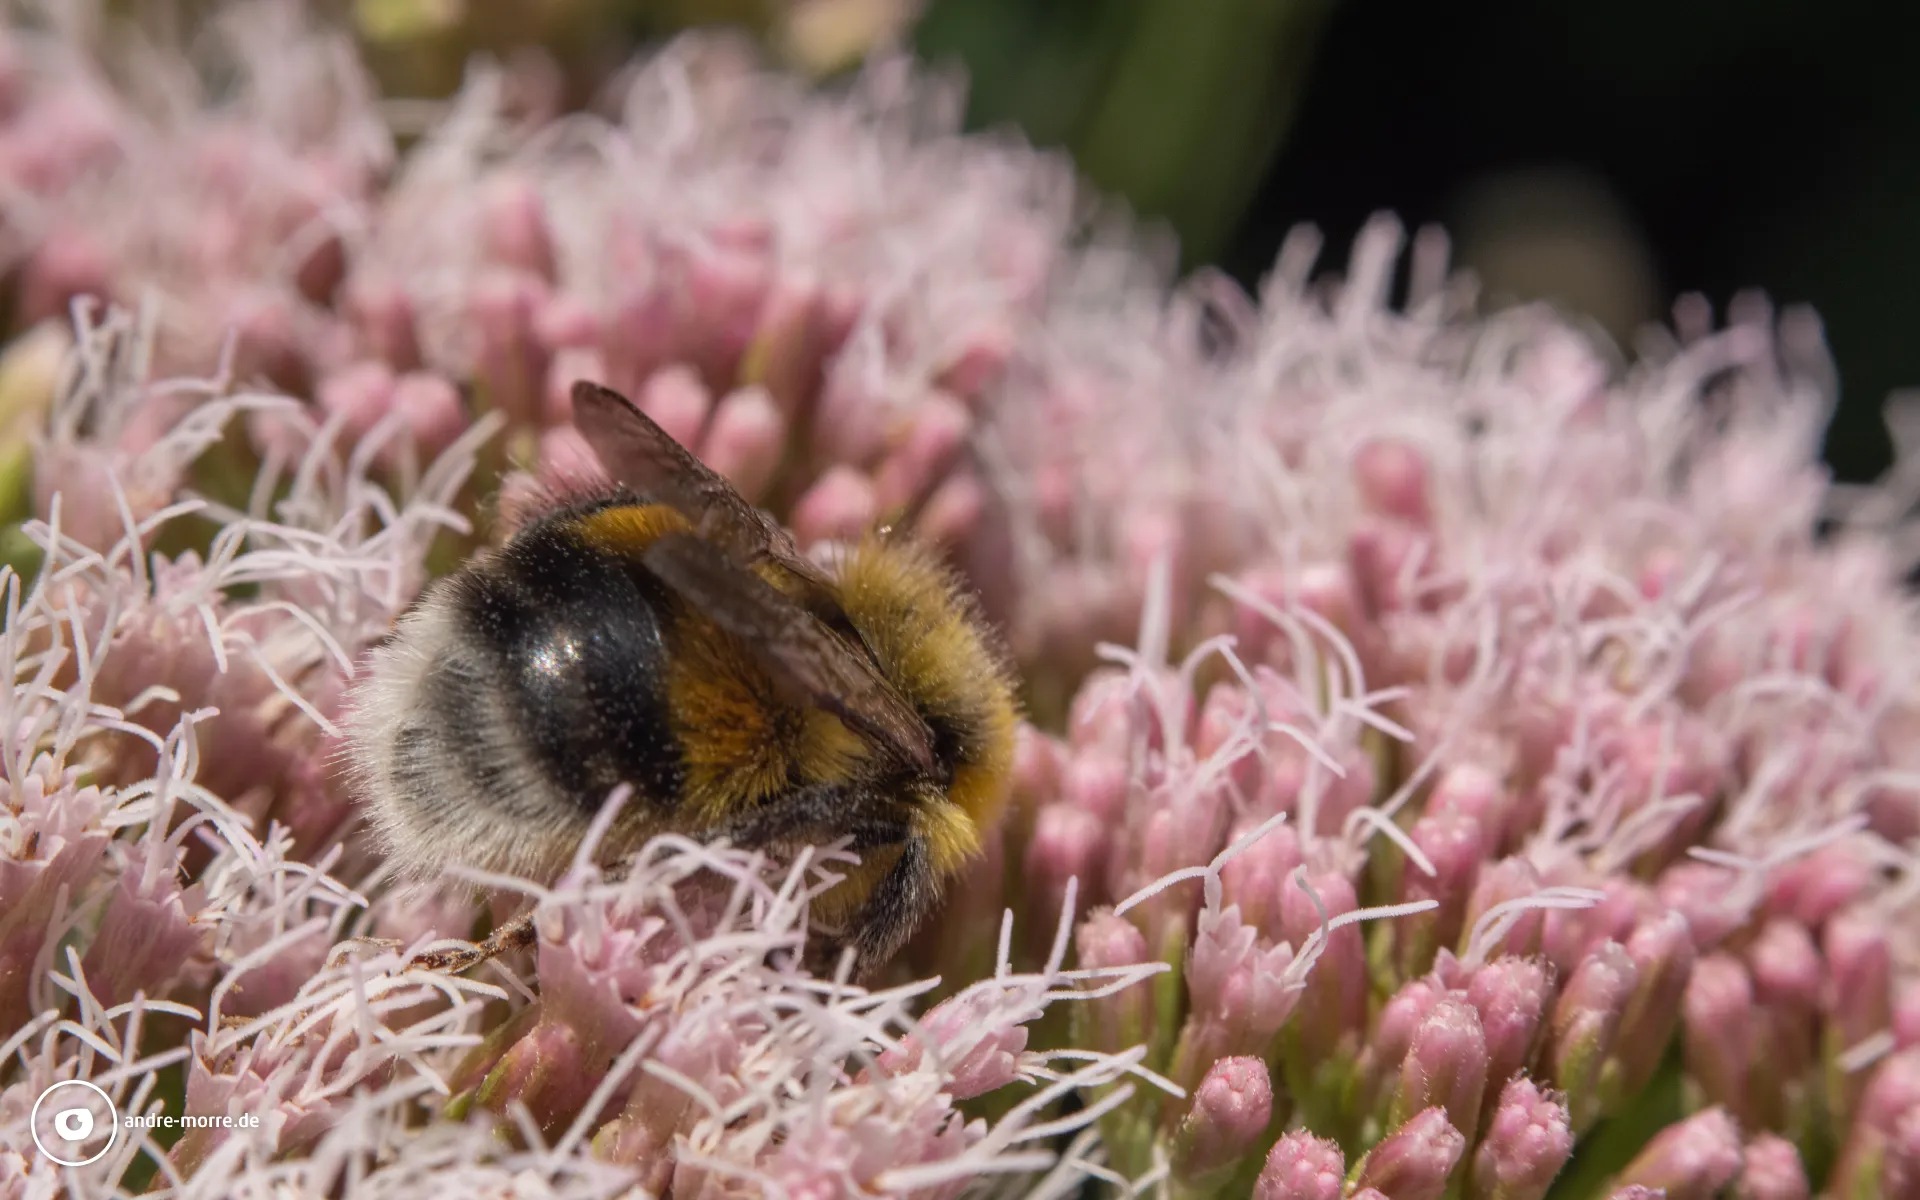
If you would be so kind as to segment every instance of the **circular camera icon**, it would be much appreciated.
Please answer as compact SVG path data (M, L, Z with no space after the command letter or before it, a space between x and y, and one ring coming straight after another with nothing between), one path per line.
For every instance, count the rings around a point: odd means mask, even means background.
M117 1139L119 1124L116 1109L106 1092L92 1083L80 1080L68 1080L53 1085L44 1091L36 1101L30 1117L30 1133L38 1149L54 1162L67 1166L83 1166L98 1160L110 1150Z

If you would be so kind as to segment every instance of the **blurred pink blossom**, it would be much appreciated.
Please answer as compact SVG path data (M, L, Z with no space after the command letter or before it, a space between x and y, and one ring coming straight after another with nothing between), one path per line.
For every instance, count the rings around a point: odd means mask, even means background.
M1909 460L1876 488L1833 487L1816 464L1835 382L1813 318L1741 297L1717 330L1694 309L1629 365L1550 311L1477 312L1435 234L1420 235L1406 303L1388 304L1403 238L1384 218L1362 233L1342 278L1318 277L1318 240L1296 234L1255 297L1206 272L1179 283L1124 221L1087 224L1066 163L1005 141L962 136L956 84L887 58L827 94L763 70L735 40L691 37L637 64L605 112L528 126L487 67L402 157L346 43L278 4L232 7L207 44L234 74L217 97L173 49L146 46L138 73L73 25L8 29L0 48L0 242L24 319L72 323L74 341L35 448L32 576L0 570L12 688L0 718L0 1182L49 1192L61 1184L25 1136L34 1097L57 1078L95 1078L130 1112L261 1113L261 1128L132 1135L69 1184L110 1195L152 1167L190 1194L669 1189L676 1195L958 1193L977 1184L1060 1197L1088 1180L1190 1196L1541 1197L1583 1136L1615 1195L1895 1194L1920 1176L1920 879L1911 737L1920 708ZM786 966L835 850L786 863L666 836L619 877L408 890L364 837L334 753L358 664L446 559L600 473L566 400L578 377L613 384L821 551L881 524L917 525L968 571L1030 685L1008 813L934 925L871 990ZM534 945L463 978L413 961L521 908L535 914ZM1632 1146L1604 1138L1640 1115L1671 1063L1685 1110ZM1888 420L1911 453L1912 412Z

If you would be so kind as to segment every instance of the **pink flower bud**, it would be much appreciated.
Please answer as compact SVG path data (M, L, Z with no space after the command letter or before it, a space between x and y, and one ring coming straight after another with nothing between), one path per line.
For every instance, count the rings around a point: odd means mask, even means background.
M1672 719L1646 718L1632 722L1624 718L1608 745L1605 758L1623 774L1618 786L1630 812L1639 812L1657 800L1693 795L1699 800L1690 811L1670 819L1665 835L1647 857L1656 865L1669 861L1699 837L1712 815L1714 801L1726 788L1730 774L1730 752L1723 738L1702 720L1684 711Z
M1892 960L1884 916L1867 905L1857 905L1838 914L1827 923L1822 941L1827 970L1824 1006L1837 1028L1844 1045L1850 1046L1890 1027L1892 1015Z
M1510 1080L1501 1092L1484 1137L1475 1155L1468 1195L1493 1200L1540 1200L1572 1154L1574 1138L1564 1099L1541 1089L1525 1076Z
M652 956L666 952L648 922L659 923L658 917L638 919L635 927L603 927L590 933L576 929L552 941L544 932L537 953L542 996L480 1047L452 1082L457 1092L479 1075L473 1098L478 1103L499 1112L515 1099L524 1104L544 1131L560 1130L579 1111L616 1057L641 1029L634 1002L643 994L653 969Z
M873 527L878 518L879 504L872 479L855 468L842 465L829 468L795 503L790 525L803 546L834 540L854 540Z
M1273 1094L1267 1068L1258 1057L1238 1056L1216 1060L1195 1090L1192 1106L1174 1134L1172 1173L1177 1180L1192 1183L1229 1172L1241 1159L1253 1151L1265 1133L1273 1108Z
M1891 844L1905 844L1920 836L1920 794L1909 787L1876 786L1869 791L1863 802L1863 810L1868 820L1868 830Z
M60 897L80 894L102 861L110 836L101 823L106 804L98 787L75 788L70 779L50 778L44 759L14 787L0 786L18 829L4 872L0 870L0 1027L20 1029L32 1014L29 997L35 962L58 917Z
M1418 1113L1385 1138L1365 1156L1356 1174L1355 1187L1372 1187L1397 1200L1441 1200L1453 1171L1467 1149L1467 1139L1448 1121L1445 1111L1437 1107Z
M1551 1024L1546 1059L1553 1082L1567 1093L1576 1132L1585 1129L1601 1114L1602 1098L1598 1093L1602 1067L1613 1052L1623 1015L1636 987L1638 972L1625 948L1611 941L1596 948L1576 969L1559 996Z
M402 415L422 461L430 461L462 434L469 424L463 403L456 387L441 374L427 372L409 372L395 381L391 396L392 409Z
M1404 612L1414 607L1407 567L1426 552L1426 536L1400 522L1379 518L1361 520L1349 538L1348 564L1361 600L1362 612L1366 619L1379 620L1384 614Z
M701 448L701 457L711 468L728 479L749 502L759 501L771 483L784 453L787 432L784 418L766 391L758 387L747 387L726 395L717 405Z
M952 471L936 486L915 517L914 526L919 536L934 544L949 547L965 546L978 530L989 505L988 493L972 470L962 467Z
M583 1049L579 1034L568 1022L541 1013L486 1076L474 1094L479 1104L502 1111L513 1099L521 1102L543 1129L560 1129L586 1102L599 1078L594 1057Z
M821 386L823 357L838 347L840 339L830 336L817 284L783 275L775 281L759 314L756 332L739 370L740 382L762 385L789 418L803 410Z
M1253 1200L1339 1200L1343 1196L1345 1167L1344 1157L1339 1144L1302 1130L1287 1133L1277 1140L1269 1152L1253 1191Z
M416 325L416 314L412 301L404 288L392 280L378 274L359 274L348 281L340 304L352 329L356 347L363 355L383 361L398 372L418 369L423 363Z
M1668 1200L1713 1200L1739 1175L1744 1160L1739 1133L1734 1121L1722 1109L1710 1108L1660 1131L1623 1171L1619 1182L1664 1190Z
M143 469L130 479L125 456L94 443L84 441L75 443L44 442L34 460L34 512L43 520L51 518L56 497L59 501L61 534L87 547L107 552L126 536L126 525L113 491L113 481L118 479L126 493L132 515L137 522L165 507L180 481L180 472L170 464L158 464L156 469Z
M1033 833L1025 855L1024 870L1029 900L1042 913L1056 913L1060 909L1069 879L1080 879L1080 896L1095 903L1108 849L1108 827L1097 815L1069 804L1053 804L1042 808L1036 817Z
M565 350L589 351L598 356L598 347L604 335L599 313L580 297L566 292L558 292L551 295L535 315L534 322L535 336L541 345L556 353ZM576 373L565 382L569 384L581 374Z
M194 925L195 916L207 905L201 886L182 887L178 865L179 851L163 842L144 841L131 848L81 966L95 998L105 1007L129 1001L137 990L153 997L166 996L176 981L210 959L206 927Z
M1237 652L1247 661L1279 666L1290 653L1283 633L1272 620L1250 604L1234 603L1230 631L1235 635ZM1236 583L1247 592L1277 609L1284 611L1295 601L1298 588L1293 574L1278 568L1263 567L1250 570L1238 576Z
M11 125L3 146L6 153L1 161L18 186L47 197L58 196L85 173L108 165L123 157L126 119L103 94L85 86L57 90L47 101L29 106Z
M812 423L812 448L820 467L842 465L866 469L872 467L886 451L888 442L886 385L879 379L865 379L856 359L849 354L842 357L839 368L829 374L822 387Z
M534 325L535 316L544 306L548 296L547 286L537 277L523 273L505 272L487 275L476 284L468 303L468 318L472 323L478 347L474 371L476 385L487 408L503 412L515 427L537 426L542 408L549 353L540 343Z
M1202 911L1187 973L1191 1004L1196 1013L1215 1014L1245 1036L1248 1044L1261 1051L1291 1010L1298 994L1285 984L1284 973L1292 958L1291 948L1284 943L1266 948L1259 944L1255 930L1241 922L1236 909Z
M967 402L977 401L1001 376L1020 343L1018 337L1006 324L996 322L967 332L946 365L938 370L936 381L943 390Z
M1485 851L1483 832L1477 820L1469 816L1449 814L1440 816L1424 816L1415 823L1409 837L1433 865L1436 873L1430 876L1410 859L1403 866L1400 900L1406 904L1432 899L1439 907L1395 921L1388 926L1397 946L1396 963L1403 977L1410 977L1430 968L1435 952L1458 941L1463 919Z
M1805 926L1794 920L1776 919L1766 923L1746 950L1757 998L1765 1005L1811 1015L1819 1005L1825 967L1814 941Z
M1746 1113L1747 1071L1754 1054L1759 1050L1751 981L1741 962L1727 954L1715 954L1702 959L1693 972L1685 996L1685 1043L1687 1069L1710 1103L1722 1105L1735 1113Z
M1685 860L1670 867L1660 877L1657 893L1661 902L1684 915L1694 944L1701 950L1717 947L1746 923L1752 914L1753 906L1735 874L1725 866Z
M1898 1047L1905 1048L1920 1045L1920 985L1910 980L1903 984L1896 999L1893 1017L1893 1030Z
M60 225L49 231L22 269L14 328L27 328L44 320L66 320L71 301L80 295L92 296L104 300L112 298L112 264L98 240L84 231Z
M1199 803L1176 804L1181 797L1167 796L1163 791L1141 821L1114 840L1106 874L1111 895L1126 896L1166 875L1212 857L1217 848L1217 828L1221 812ZM1199 887L1188 882L1161 890L1128 911L1130 916L1148 936L1149 943L1164 957L1170 957L1188 937L1201 900Z
M1496 960L1475 972L1467 985L1467 998L1478 1014L1487 1045L1489 1083L1496 1084L1519 1074L1532 1060L1544 1028L1546 1008L1553 990L1547 969L1538 961L1509 957Z
M556 256L547 222L544 201L536 187L524 179L509 177L498 180L485 200L481 217L481 237L485 254L494 264L519 270L551 282L557 278Z
M942 1002L920 1019L920 1029L881 1055L878 1066L887 1073L900 1074L933 1066L926 1051L932 1046L947 1082L945 1089L956 1100L969 1099L1009 1084L1018 1077L1019 1057L1026 1047L1029 1030L1015 1019L1020 1013L1009 1009L1004 995L992 989L983 988L967 991Z
M1227 778L1244 815L1257 820L1272 813L1253 814L1243 807L1260 794L1261 776L1265 766L1254 747L1244 740L1244 732L1257 718L1247 691L1237 683L1219 682L1209 689L1202 703L1196 726L1193 748L1197 759L1227 770Z
M1071 796L1063 797L1062 773L1065 748L1057 739L1024 722L1016 729L1011 808L1017 813L1035 812L1041 806L1062 797L1073 803ZM1124 777L1120 786L1124 793Z
M1537 870L1522 857L1508 857L1481 868L1462 920L1462 952L1491 958L1500 955L1525 956L1540 953L1546 914L1539 908L1524 908L1503 937L1493 944L1477 947L1466 945L1484 915L1501 904L1531 896L1539 892L1544 884Z
M1334 754L1344 773L1327 781L1323 792L1316 795L1310 790L1303 790L1294 804L1287 806L1298 810L1300 829L1328 838L1337 837L1352 813L1374 802L1378 780L1372 758L1353 745L1335 747ZM1262 811L1275 811L1284 806L1266 799L1261 805Z
M1424 527L1432 521L1427 495L1429 484L1427 465L1422 454L1412 445L1399 440L1377 439L1364 444L1356 453L1353 465L1354 480L1364 505L1374 513L1403 520L1412 525Z
M1732 1190L1733 1200L1808 1200L1810 1187L1797 1148L1786 1139L1771 1133L1761 1133L1750 1140L1745 1148L1743 1168Z
M1153 985L1149 980L1104 997L1078 1002L1071 1007L1075 1045L1114 1054L1150 1042L1155 1030ZM1133 923L1103 907L1095 910L1076 928L1075 944L1079 966L1083 969L1118 968L1152 961L1145 938Z
M1366 948L1361 925L1350 923L1327 933L1321 954L1307 978L1292 1023L1300 1042L1293 1052L1318 1058L1324 1069L1341 1073L1358 1053L1365 1032L1369 979ZM1359 906L1353 883L1344 874L1326 870L1297 877L1290 875L1281 884L1280 926L1282 939L1298 947L1320 932L1324 921L1355 911ZM1268 837L1291 832L1292 826L1283 826ZM1310 896L1303 884L1313 889Z
M1920 1195L1920 1109L1916 1109L1903 1116L1888 1140L1881 1172L1885 1195L1903 1197Z
M1426 805L1425 814L1430 816L1453 815L1472 819L1479 824L1489 857L1498 850L1515 799L1495 772L1473 763L1461 763L1446 768L1441 774Z
M1220 873L1222 904L1239 907L1243 920L1273 940L1285 940L1299 944L1305 936L1291 936L1282 930L1282 896L1292 885L1290 875L1303 861L1299 835L1289 824L1270 830L1227 862ZM1230 844L1245 833L1246 829L1236 828L1228 834Z
M236 377L263 376L280 389L292 394L306 394L311 387L312 366L302 324L292 301L284 292L261 285L245 286L236 283L227 285L217 296L207 301L206 329L232 333L234 341L233 373Z
M1628 939L1626 949L1636 971L1635 987L1621 1020L1615 1054L1619 1073L1614 1085L1622 1098L1637 1093L1650 1080L1678 1028L1683 1000L1696 957L1686 919L1672 910L1641 924Z
M344 421L343 431L349 443L357 441L392 408L395 378L391 369L379 362L362 362L330 375L321 381L317 390L318 405L325 414Z
M1130 771L1125 761L1115 756L1094 751L1075 753L1066 760L1060 779L1061 797L1069 804L1108 825L1117 824L1123 817L1130 780Z
M677 334L690 356L715 380L733 379L737 374L739 361L752 342L773 277L772 265L763 247L752 244L755 239L744 240L716 233L707 244L689 250L680 265L683 290L678 296Z
M662 368L649 377L636 399L636 405L684 447L699 447L712 405L712 397L706 386L692 369L681 364Z
M1194 1088L1209 1064L1228 1054L1248 1054L1268 1059L1274 1054L1276 1036L1298 1002L1299 992L1288 972L1293 960L1293 949L1284 943L1268 947L1258 941L1253 930L1239 922L1237 910L1203 909L1187 970L1190 1010L1176 1042L1168 1073L1181 1087ZM1148 932L1148 943L1152 945L1156 934Z
M1091 750L1120 761L1131 778L1131 771L1124 765L1135 735L1137 703L1127 673L1114 667L1101 667L1090 672L1072 696L1067 717L1067 735L1074 750Z
M285 1077L326 1063L313 1064L310 1052L278 1062L272 1050L242 1054L229 1061L211 1062L204 1053L195 1053L188 1063L183 1107L185 1115L200 1118L252 1119L269 1137L267 1144L275 1152L293 1154L311 1146L337 1119L336 1105L323 1095L286 1095L292 1089ZM212 1151L234 1134L212 1121L190 1125L175 1144L169 1156L173 1169L184 1176L191 1175ZM326 1077L335 1072L313 1071L313 1082L339 1082ZM303 1093L319 1093L321 1088L310 1086L297 1089ZM314 1032L324 1037L324 1025Z
M698 1101L681 1086L648 1072L636 1072L622 1110L593 1136L593 1150L608 1161L632 1165L640 1171L640 1182L657 1194L664 1194L672 1183L674 1159L672 1151L675 1136L686 1134L703 1113ZM743 1048L737 1028L723 1016L695 1010L668 1027L660 1042L649 1054L649 1059L668 1067L712 1094L724 1095L738 1084L728 1077L737 1072Z
M1890 1190L1889 1167L1897 1174L1911 1176L1912 1168L1920 1164L1920 1123L1913 1118L1920 1112L1920 1050L1906 1048L1876 1063L1860 1092L1847 1138L1828 1184L1829 1194L1841 1196L1898 1194Z
M1404 984L1384 1006L1367 1043L1367 1055L1376 1077L1390 1077L1399 1070L1400 1065L1410 1050L1416 1033L1434 1007L1446 996L1446 990L1428 979L1414 979Z
M1768 879L1767 906L1773 913L1791 917L1810 930L1817 930L1835 914L1869 892L1874 886L1875 868L1855 842L1845 841L1825 846L1774 871Z
M876 470L876 489L882 512L903 510L928 493L951 466L963 446L971 424L971 416L965 407L950 397L935 393L917 404L904 436Z
M642 387L649 377L668 363L674 338L672 302L667 292L658 288L637 288L615 294L612 307L603 323L599 348L606 362L608 385L630 393Z
M1544 918L1543 947L1550 961L1563 976L1572 971L1604 941L1624 942L1642 919L1663 910L1644 884L1615 874L1596 879L1582 876L1549 879L1553 883L1596 887L1606 896L1598 905L1583 909L1553 909Z
M1439 1106L1471 1146L1477 1133L1487 1081L1488 1058L1485 1038L1475 1008L1464 1001L1450 996L1437 1001L1416 1031L1408 1054L1400 1067L1398 1084L1387 1121L1392 1126L1425 1109Z

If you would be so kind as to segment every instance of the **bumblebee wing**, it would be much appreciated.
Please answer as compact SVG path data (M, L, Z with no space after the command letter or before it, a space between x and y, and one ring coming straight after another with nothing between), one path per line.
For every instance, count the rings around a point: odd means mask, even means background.
M823 708L890 750L900 761L923 770L932 769L931 735L925 724L869 662L791 598L698 537L672 533L654 541L641 557L647 569L712 621L753 648L779 684L796 699Z
M574 423L615 481L652 500L672 506L693 522L701 537L743 564L770 558L816 587L829 583L823 571L802 554L789 533L765 513L746 501L724 478L709 468L627 399L608 388L583 380L573 384Z

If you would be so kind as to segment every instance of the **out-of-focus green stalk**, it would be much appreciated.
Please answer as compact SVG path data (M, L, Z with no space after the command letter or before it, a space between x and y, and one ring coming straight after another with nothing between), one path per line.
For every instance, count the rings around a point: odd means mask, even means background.
M42 426L55 393L62 362L72 341L62 325L50 322L14 339L0 350L0 563L12 567L26 586L37 572L42 552L21 530L20 523L33 513L33 438Z
M1189 264L1213 259L1231 234L1288 128L1329 0L1203 0L1179 5L1158 0L1132 0L1114 8L1131 27L1121 54L1111 66L1097 100L1072 142L1076 160L1096 183L1127 196L1141 211L1168 218L1181 236L1184 258Z
M1115 0L1070 2L1038 7L1019 0L933 0L920 29L919 46L928 56L961 58L974 82L970 117L975 124L1015 123L1038 143L1063 145L1094 184L1127 198L1140 213L1166 218L1179 234L1188 264L1211 260L1231 236L1288 129L1323 22L1334 0Z

